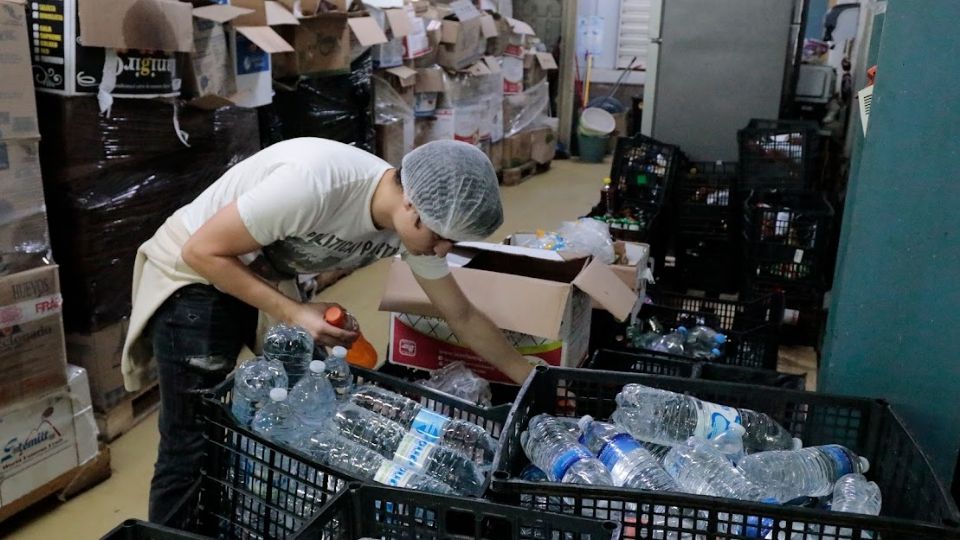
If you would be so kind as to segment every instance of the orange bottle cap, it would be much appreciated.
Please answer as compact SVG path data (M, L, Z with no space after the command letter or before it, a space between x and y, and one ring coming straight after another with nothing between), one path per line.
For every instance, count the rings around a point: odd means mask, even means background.
M324 313L324 318L327 323L342 328L346 321L346 316L344 310L337 306L329 306Z

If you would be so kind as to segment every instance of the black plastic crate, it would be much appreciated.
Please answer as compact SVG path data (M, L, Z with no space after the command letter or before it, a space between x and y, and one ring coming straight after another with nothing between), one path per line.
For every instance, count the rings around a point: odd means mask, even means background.
M943 484L938 480L925 454L889 404L882 400L822 394L748 385L614 372L538 367L522 388L507 423L497 457L491 494L499 501L545 511L616 520L623 525L621 538L628 540L643 538L710 538L735 539L758 538L820 540L908 539L913 540L960 539L960 514ZM520 445L520 435L533 415L544 413L573 418L587 414L606 420L615 409L615 395L630 382L693 395L708 401L766 412L803 441L804 445L841 444L869 459L872 467L866 475L880 486L883 498L881 517L867 516L674 493L521 481L516 478L528 462Z
M630 137L622 137L618 138L611 168L612 187L616 192L618 206L628 202L662 206L666 202L666 197L683 157L678 147L640 134L636 134Z
M823 193L810 191L790 192L761 192L755 191L745 200L743 230L745 253L745 271L750 280L762 280L787 284L823 285L827 274L833 271L828 267L832 259L830 252L834 214L833 209Z
M209 540L209 537L200 536L188 532L165 527L135 519L129 519L120 524L100 539L103 540Z
M824 304L825 293L818 287L793 284L784 284L773 281L754 280L749 282L745 288L754 298L769 294L782 294L784 298L784 308L783 323L781 327L781 344L788 345L809 345L819 348L827 313Z
M810 189L817 185L817 167L819 152L819 129L816 123L803 121L785 120L770 120L752 119L746 127L738 131L740 174L738 188L742 190L763 189Z
M353 540L361 538L415 539L536 540L609 540L615 532L616 524L612 522L571 516L546 515L536 511L471 499L429 494L379 486L355 484L332 500L296 538L300 540Z
M694 162L685 164L677 179L675 192L676 216L676 230L678 234L709 238L728 239L736 236L740 214L737 199L737 179L738 169L736 163L720 161L716 162Z
M591 369L688 378L769 386L803 391L805 387L806 375L789 374L771 370L721 364L705 361L697 361L655 351L647 350L632 352L603 349L595 352L583 367Z
M309 456L261 437L248 428L238 425L230 411L233 381L229 378L204 397L200 414L206 425L206 450L201 478L195 524L189 529L212 536L252 538L288 538L301 529L305 524L332 496L346 488L349 482L356 480L346 473L315 463ZM494 437L499 436L509 411L509 405L487 408L476 406L451 396L373 371L351 367L358 384L369 383L384 387L418 401L425 407L448 416L470 421L482 426Z
M671 289L680 290L693 289L713 293L738 293L741 277L742 249L736 235L721 237L685 234L676 235L674 245L675 269Z

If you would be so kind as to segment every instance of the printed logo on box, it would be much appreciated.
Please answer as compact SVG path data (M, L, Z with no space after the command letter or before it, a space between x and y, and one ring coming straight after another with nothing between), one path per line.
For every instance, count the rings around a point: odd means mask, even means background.
M0 470L7 470L28 460L42 453L62 445L64 441L62 433L48 419L53 416L55 411L55 406L49 406L41 414L36 427L32 429L21 438L16 435L4 444L2 456L0 454Z
M399 353L405 356L415 356L417 352L417 346L415 342L411 340L407 339L401 339L399 342Z

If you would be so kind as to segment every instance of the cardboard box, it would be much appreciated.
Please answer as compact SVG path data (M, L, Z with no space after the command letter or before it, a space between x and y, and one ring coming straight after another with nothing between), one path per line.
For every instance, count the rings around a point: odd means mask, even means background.
M539 363L571 367L579 366L586 355L588 346L591 297L595 299L619 319L626 319L638 299L604 264L583 259L565 260L556 252L482 243L459 243L448 260L453 267L452 272L467 298L499 327L520 353ZM390 269L379 310L391 312L390 362L433 371L452 361L463 360L481 376L495 382L510 382L506 377L459 343L417 283L408 265L396 258Z
M372 17L352 17L344 13L334 12L319 14L311 17L300 19L298 25L281 28L281 35L294 47L292 52L276 56L273 71L275 77L284 77L320 73L344 73L349 71L351 60L351 32L363 48L388 42L382 29Z
M68 364L67 371L68 385L73 408L73 422L75 431L78 463L81 465L93 459L99 453L98 440L99 430L97 426L91 399L88 372L83 368Z
M27 138L39 138L36 107L32 79L28 27L26 13L23 3L13 0L0 0L0 31L4 37L0 42L0 71L4 76L0 78L0 139Z
M415 116L420 117L433 117L438 104L440 94L444 91L443 70L436 66L417 69L417 73L416 82L414 90L415 95L414 110Z
M105 66L116 74L115 81L107 80L102 90L117 97L149 98L178 96L182 87L181 68L173 51L191 49L190 40L182 27L191 28L189 4L151 0L136 2L132 0L79 0L87 25L81 25L78 0L46 0L29 3L28 22L35 30L30 38L33 55L34 80L37 90L64 95L96 94L100 90ZM94 43L151 45L142 49L116 49L88 45ZM143 24L152 20L170 31L159 31L158 27ZM134 9L129 25L123 18ZM82 37L79 30L81 26L85 29Z
M400 118L395 118L385 123L378 123L375 125L376 135L376 146L378 155L384 160L396 167L399 166L403 158L409 150L405 140L406 125L407 120Z
M406 66L398 66L378 71L376 74L388 82L393 89L411 108L415 108L415 96L418 72L415 70Z
M369 14L383 29L388 39L386 43L374 45L372 53L375 67L385 68L403 65L405 51L404 40L413 30L413 24L410 17L401 2L399 8L380 9L368 3L364 4Z
M528 88L532 87L546 78L549 71L559 69L552 54L542 52L528 51L523 58L523 86Z
M437 63L446 68L454 70L462 69L478 61L485 51L487 42L481 42L484 15L467 0L458 0L446 6L437 9L442 17L440 41L437 59Z
M488 158L489 158L494 167L498 172L502 170L503 166L503 156L504 140L499 140L501 141L492 142L489 148Z
M39 160L37 139L0 140L0 276L17 273L46 264L49 260L49 237L46 219L45 205Z
M233 66L234 58L231 51L229 34L225 25L236 18L253 12L254 10L227 5L214 4L193 9L193 49L184 67L184 94L190 98L194 106L207 106L211 108L230 104L229 98L237 93L236 76Z
M59 387L66 386L64 337L61 313L61 298L57 266L49 265L0 278L0 371L4 375L0 382L0 406L37 396Z
M0 411L0 438L3 442L0 454L0 508L10 504L25 495L77 466L78 460L73 411L70 395L65 384L55 392L21 401Z
M552 161L556 152L556 136L554 130L549 127L541 127L528 130L531 148L530 158L539 164L545 164Z
M121 370L121 356L128 325L127 319L90 334L70 333L66 335L67 358L70 363L85 369L88 375L92 404L98 411L109 411L127 396Z
M533 142L529 131L525 131L503 138L503 159L502 163L504 169L520 167L532 160L532 146Z

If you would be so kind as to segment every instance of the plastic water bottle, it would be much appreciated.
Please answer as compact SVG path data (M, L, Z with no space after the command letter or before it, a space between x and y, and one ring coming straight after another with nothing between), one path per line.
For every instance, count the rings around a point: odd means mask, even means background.
M497 448L497 443L483 427L465 420L454 419L426 408L416 401L386 389L370 385L365 385L358 388L350 397L350 401L358 406L376 413L398 423L404 427L418 433L427 440L455 450L469 457L479 464L491 463Z
M694 397L636 384L627 384L616 398L618 407L611 418L637 439L670 446L681 444L692 436L711 439L724 432L733 424L741 424L745 429L743 443L747 453L769 450L783 450L800 448L801 443L768 415L747 409L738 409L701 400Z
M401 425L373 412L349 403L340 406L333 421L337 432L347 438L379 452L383 456L414 469L443 482L459 492L477 496L483 494L484 474L477 465L466 456L450 448L439 446L421 437L418 432L409 430Z
M325 375L325 361L313 360L310 364L310 374L299 381L289 393L287 402L297 414L302 424L309 428L319 429L329 421L336 408L336 396L333 388Z
M270 392L271 402L263 406L256 414L251 424L251 430L275 442L283 444L291 444L302 429L302 425L296 411L287 403L288 393L285 388L273 388Z
M612 485L613 481L604 465L585 447L579 443L574 434L570 433L564 425L552 416L541 414L530 419L527 430L521 434L521 444L525 453L532 463L545 472L552 482L594 485Z
M591 416L585 416L580 419L580 426L583 434L578 441L588 448L603 464L608 470L615 486L660 491L679 491L678 486L653 455L642 446L637 440L612 424L594 421Z
M331 351L325 362L326 372L327 377L335 392L338 399L343 400L352 392L353 380L349 365L347 361L347 349L341 346L335 346Z
M724 345L727 340L727 336L707 326L699 325L689 331L686 337L686 343L691 344L696 343L708 348L718 348Z
M733 464L737 464L745 455L743 440L745 429L740 424L731 424L729 428L724 432L709 440L710 444Z
M744 457L737 465L752 481L767 487L780 501L787 501L803 496L818 497L830 494L836 481L844 475L866 472L869 468L868 460L839 445L828 445L803 448L795 451L775 451L761 452Z
M454 489L435 479L420 473L409 467L394 463L376 451L331 432L320 430L305 435L296 442L296 448L313 457L321 464L342 470L354 477L396 487L441 494L455 494Z
M308 370L309 363L313 358L314 343L312 337L301 327L278 324L268 330L264 337L263 348L263 354L267 359L280 361L285 368L290 386L295 385Z
M685 327L680 326L673 332L662 337L651 344L650 348L656 351L678 355L685 355L685 348L684 344L686 340L687 331Z
M842 476L834 485L831 506L832 511L854 513L878 516L881 510L882 498L880 490L876 483L868 481L862 474L855 473Z
M691 437L686 443L676 446L665 456L664 465L668 473L672 476L683 491L694 494L730 498L749 501L776 502L761 486L748 479L744 473L735 467L707 441L701 438Z
M231 411L239 425L249 426L258 408L269 401L269 394L271 389L280 387L287 388L288 379L283 366L280 362L258 357L241 365L234 374L234 385L232 396Z

